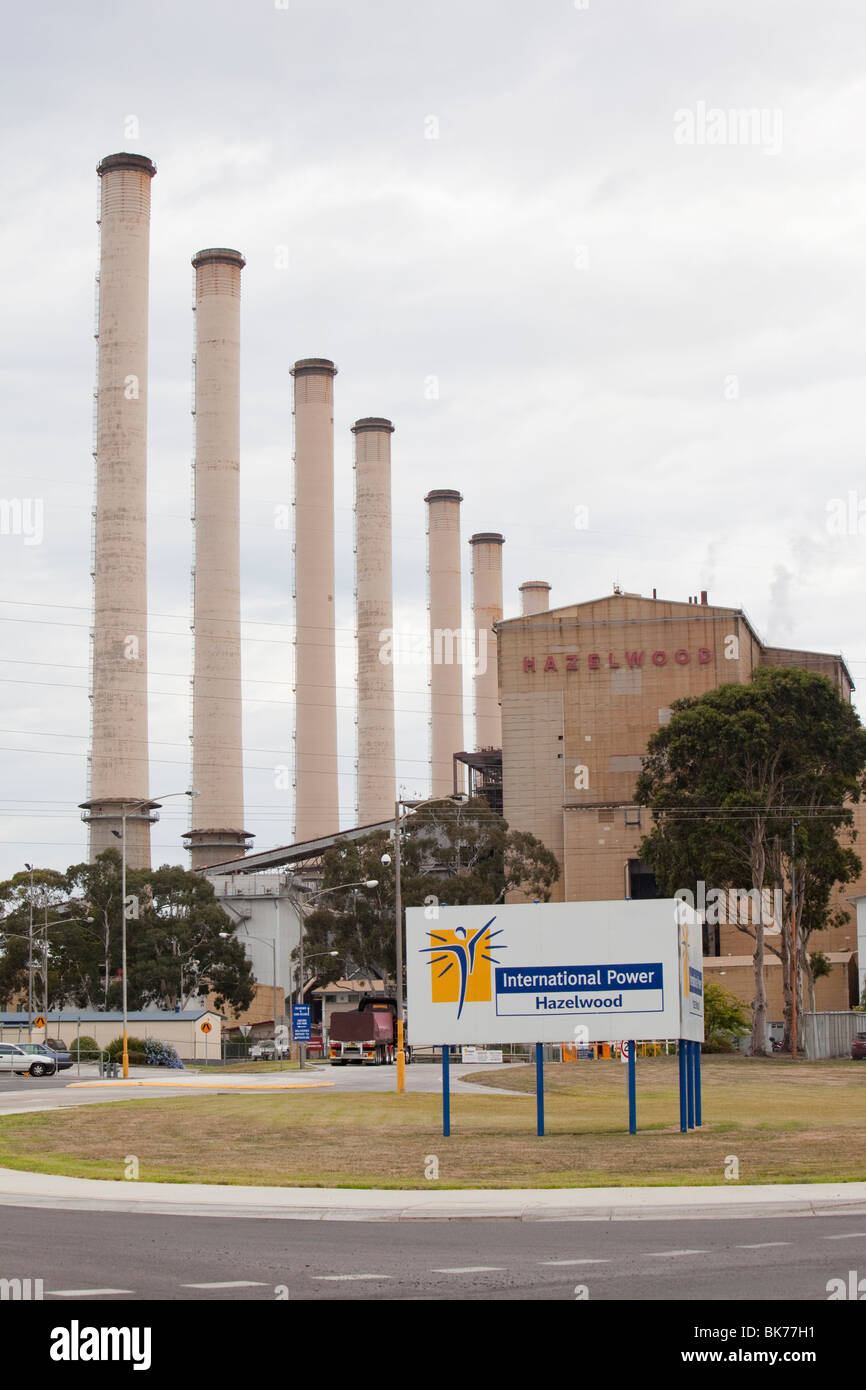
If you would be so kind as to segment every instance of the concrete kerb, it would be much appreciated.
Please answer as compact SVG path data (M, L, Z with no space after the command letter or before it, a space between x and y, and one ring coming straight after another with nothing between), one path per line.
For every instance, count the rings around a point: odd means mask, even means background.
M866 1215L866 1183L766 1185L747 1188L709 1188L481 1189L427 1191L370 1189L242 1187L228 1185L178 1184L80 1178L0 1169L0 1204L70 1210L280 1219L374 1221L413 1220L448 1220L593 1221L835 1215Z
M134 1076L124 1079L78 1081L69 1083L67 1089L99 1088L117 1091L123 1088L172 1089L193 1091L212 1090L224 1092L237 1091L278 1091L312 1089L335 1086L334 1081L299 1078L288 1072L284 1078L279 1076L255 1078L240 1076L168 1076L159 1078Z

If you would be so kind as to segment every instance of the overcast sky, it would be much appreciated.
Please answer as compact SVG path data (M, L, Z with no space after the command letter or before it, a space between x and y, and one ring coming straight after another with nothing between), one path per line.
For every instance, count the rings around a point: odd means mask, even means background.
M714 603L743 607L767 642L842 653L866 691L866 612L861 601L866 503L863 452L866 89L863 0L550 0L285 0L183 0L64 5L50 1L8 10L4 24L2 273L4 281L2 498L43 506L42 535L0 534L2 657L0 876L32 863L61 868L87 854L78 804L86 795L93 421L97 160L121 149L150 155L159 169L152 186L149 450L151 793L189 786L191 346L192 253L215 244L243 250L242 510L246 819L260 850L291 838L292 794L276 787L275 769L290 763L292 611L287 533L274 527L275 508L291 500L291 363L311 355L335 360L340 743L343 826L355 823L351 423L361 415L392 418L396 626L425 631L425 494L432 486L461 489L467 605L470 535L478 529L504 532L505 616L516 615L521 581L546 578L556 606L626 589L681 600L705 587ZM426 673L398 669L398 775L407 795L427 792ZM181 862L187 803L168 801L153 836L155 862ZM576 507L589 508L586 530L574 526Z

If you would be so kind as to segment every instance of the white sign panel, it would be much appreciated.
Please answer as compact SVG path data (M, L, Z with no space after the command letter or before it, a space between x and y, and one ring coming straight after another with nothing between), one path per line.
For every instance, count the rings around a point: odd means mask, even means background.
M681 1026L678 1036L688 1040L702 1042L704 1038L703 953L702 927L697 914L687 909L681 916L679 931L680 993Z
M702 1015L691 1009L696 982L685 996L681 963L681 936L697 943L697 972L701 977L700 924L696 913L680 901L674 899L550 904L476 905L465 907L411 908L406 911L408 1032L413 1045L594 1041L696 1037L681 1031L681 1010L688 1005L692 1028L702 1033Z
M503 1053L501 1049L482 1049L464 1046L461 1050L461 1061L465 1064L475 1064L486 1063L503 1064Z

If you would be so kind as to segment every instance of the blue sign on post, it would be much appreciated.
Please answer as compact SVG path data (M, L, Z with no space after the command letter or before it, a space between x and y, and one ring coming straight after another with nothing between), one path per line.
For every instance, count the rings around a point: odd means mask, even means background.
M309 1042L311 1038L311 1005L292 1005L292 1030L294 1042Z

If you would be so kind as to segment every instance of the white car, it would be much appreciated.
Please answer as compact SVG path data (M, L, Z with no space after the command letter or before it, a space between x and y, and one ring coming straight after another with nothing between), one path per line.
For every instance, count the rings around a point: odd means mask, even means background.
M261 1040L250 1048L249 1055L252 1060L276 1060L283 1059L290 1054L290 1043L272 1038Z
M17 1045L6 1043L0 1043L0 1075L13 1073L17 1075L28 1074L35 1077L55 1074L57 1070L56 1062L40 1053L29 1053Z

